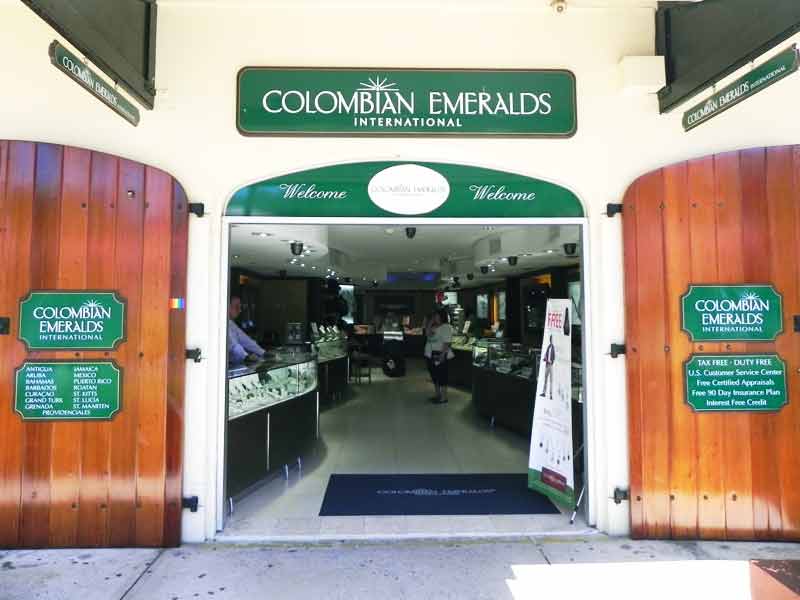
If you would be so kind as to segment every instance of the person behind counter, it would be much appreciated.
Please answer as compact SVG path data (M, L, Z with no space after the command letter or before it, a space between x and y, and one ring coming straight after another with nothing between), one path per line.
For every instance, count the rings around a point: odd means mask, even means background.
M228 312L229 317L227 330L228 350L228 356L229 364L237 364L247 361L256 361L264 356L267 353L235 323L235 319L241 314L241 299L237 296L232 296L230 300Z

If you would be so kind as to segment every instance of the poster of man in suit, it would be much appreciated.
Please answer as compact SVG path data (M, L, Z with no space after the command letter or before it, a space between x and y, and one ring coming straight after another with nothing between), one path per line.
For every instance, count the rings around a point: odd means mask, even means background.
M541 355L534 399L534 411L528 475L529 488L544 494L569 509L574 508L575 504L572 427L571 327L570 316L571 299L548 299Z

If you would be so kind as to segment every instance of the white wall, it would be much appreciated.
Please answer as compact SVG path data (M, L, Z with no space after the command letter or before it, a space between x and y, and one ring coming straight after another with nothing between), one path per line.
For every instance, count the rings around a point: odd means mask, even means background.
M595 376L590 388L594 428L594 511L598 527L613 534L628 531L627 504L614 505L609 498L615 486L628 486L624 359L612 360L606 354L611 343L624 341L622 279L621 220L604 217L606 203L619 201L634 177L660 166L683 159L741 147L795 143L800 139L800 120L792 117L796 98L800 96L800 77L792 77L687 134L682 131L679 112L660 117L654 96L625 96L620 90L616 66L623 56L653 55L654 15L651 7L610 10L571 8L561 16L544 7L490 2L410 4L399 0L374 6L340 3L228 3L159 2L156 109L143 112L140 127L132 128L49 64L46 47L58 35L20 2L0 2L0 76L0 139L47 141L97 149L158 166L179 178L193 201L205 203L209 216L191 220L187 344L202 348L207 359L199 365L187 364L185 493L200 496L201 512L184 516L185 539L198 541L214 533L216 438L221 400L216 393L221 361L216 324L222 309L221 212L229 195L246 182L319 164L376 158L427 159L478 164L533 175L568 185L587 203L592 251L589 263L594 318L593 345L589 350ZM569 68L577 75L579 132L570 140L377 138L359 139L303 138L244 138L235 129L235 76L244 65L518 68Z

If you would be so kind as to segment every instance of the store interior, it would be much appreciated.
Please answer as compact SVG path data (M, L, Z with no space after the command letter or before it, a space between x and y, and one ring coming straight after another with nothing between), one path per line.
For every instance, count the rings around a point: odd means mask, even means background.
M346 475L423 475L526 474L547 301L550 297L572 300L572 431L576 489L584 485L581 228L577 225L471 226L302 225L241 223L230 225L229 292L242 302L234 323L267 352L263 357L229 361L227 376L227 413L225 475L226 527L245 534L263 531L282 519L324 520L327 514L379 515L353 495L351 513L345 491L343 513L325 512L334 479ZM453 333L451 359L447 361L447 402L432 402L436 394L425 359L426 326L434 311L445 309Z

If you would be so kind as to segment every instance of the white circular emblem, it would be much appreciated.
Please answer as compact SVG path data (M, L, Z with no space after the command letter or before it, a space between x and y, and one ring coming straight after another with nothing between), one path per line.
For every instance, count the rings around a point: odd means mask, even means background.
M450 192L450 187L446 178L435 170L415 164L404 164L387 168L375 174L368 184L368 195L375 205L388 212L404 215L416 215L430 213L446 202Z

